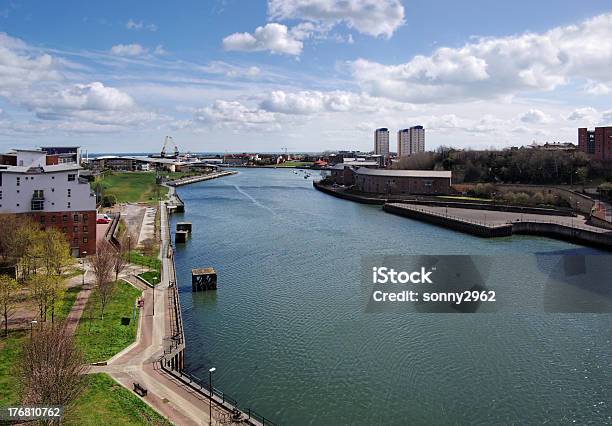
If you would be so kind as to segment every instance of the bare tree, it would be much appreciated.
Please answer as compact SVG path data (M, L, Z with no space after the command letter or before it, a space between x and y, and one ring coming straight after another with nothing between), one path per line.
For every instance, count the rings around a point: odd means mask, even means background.
M89 258L90 263L95 280L95 287L100 303L101 318L103 318L105 308L115 292L116 284L112 279L112 273L115 260L114 248L106 241L104 240L99 242L96 249L96 253Z
M82 354L77 348L74 338L63 325L59 327L40 327L24 345L19 361L19 376L22 392L22 403L29 405L59 405L70 408L83 389L85 384L84 375L86 368Z
M120 242L119 246L114 248L113 269L115 273L115 280L117 280L119 275L125 268L127 264L127 258L128 250L126 238L122 238Z
M8 319L12 316L14 307L16 302L16 294L19 288L16 280L10 276L4 275L0 275L0 309L2 313L4 325L5 336L8 336Z

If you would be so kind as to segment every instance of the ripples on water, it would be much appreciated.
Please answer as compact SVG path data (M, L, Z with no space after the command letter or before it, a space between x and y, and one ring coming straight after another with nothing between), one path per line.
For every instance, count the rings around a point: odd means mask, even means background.
M592 250L549 239L525 237L481 239L381 212L380 207L361 205L328 196L312 189L312 181L286 170L241 170L239 175L183 187L179 191L186 204L186 215L173 217L172 221L193 221L193 238L176 252L187 341L187 368L204 378L209 367L216 366L215 384L242 403L283 424L523 423L527 419L533 423L611 422L610 405L612 322L610 315L444 314L365 314L364 289L358 278L361 256L375 254L507 254L510 263L512 254L561 252L596 253ZM217 292L191 294L190 268L213 266L220 277Z

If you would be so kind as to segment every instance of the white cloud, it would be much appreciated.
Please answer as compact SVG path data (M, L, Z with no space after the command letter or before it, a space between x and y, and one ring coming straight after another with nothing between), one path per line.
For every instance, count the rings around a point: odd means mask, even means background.
M119 44L111 47L111 53L116 55L123 56L140 56L148 53L148 49L145 48L139 44L136 43L132 44Z
M270 92L270 94L260 103L260 108L268 111L296 115L305 115L328 111L340 112L341 111L348 111L354 108L358 105L359 95L349 92L336 91L332 92L308 91L303 91L290 93L280 90Z
M52 81L61 80L62 76L57 67L57 63L49 54L40 54L36 56L29 52L26 44L19 39L11 37L4 33L0 33L0 95L10 96L9 91L15 88L23 88L40 81Z
M585 87L585 92L590 95L595 95L595 96L611 94L612 90L609 86L603 83L589 82Z
M576 109L568 115L566 119L570 121L587 121L592 122L596 121L597 117L599 117L599 113L594 108L590 107L580 108Z
M273 0L268 0L268 15L273 20L297 20L317 22L329 25L334 25L343 21L347 26L367 35L391 37L396 29L404 23L404 8L399 0Z
M551 121L550 117L540 110L536 109L531 109L526 112L519 117L520 121L525 123L536 124L543 124L547 123Z
M276 23L270 23L263 26L258 27L253 34L247 33L235 33L228 36L223 39L223 46L225 50L232 51L244 51L248 52L261 51L268 51L272 53L294 55L299 55L303 47L303 43L294 37L288 30L286 26Z
M210 106L198 109L194 113L194 120L196 123L240 129L256 128L264 130L278 128L277 117L275 114L261 109L248 107L237 101L231 101L217 100Z
M481 38L460 48L439 48L430 56L416 56L407 63L398 65L385 65L364 59L360 59L349 63L353 76L363 89L373 95L416 103L439 102L450 102L497 97L527 91L547 91L568 83L573 78L581 78L601 82L612 80L612 75L609 71L612 67L612 13L595 17L578 25L555 28L542 34L530 33L521 35L497 38Z
M212 61L206 66L201 69L207 73L214 74L219 74L224 75L231 78L238 77L251 77L251 78L259 76L261 74L261 70L259 67L255 66L242 67L234 65L221 61Z
M154 32L158 29L157 25L150 23L151 24L146 24L142 21L136 21L130 18L126 24L126 28L130 30L133 30L138 31L144 29Z
M156 46L153 53L156 55L161 56L166 55L168 52L164 49L163 45L160 44Z

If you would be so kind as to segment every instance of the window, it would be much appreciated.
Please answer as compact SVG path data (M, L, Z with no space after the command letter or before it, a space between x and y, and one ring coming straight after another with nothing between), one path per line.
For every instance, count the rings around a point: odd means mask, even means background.
M88 215L89 214L85 213L83 215L83 220L84 222L88 220ZM0 198L1 200L1 196Z
M17 177L16 180L16 186L20 186L20 177Z
M62 227L62 232L65 233L67 232L67 227Z
M67 192L67 196L70 197L71 197L71 189L68 189Z
M77 233L79 228L77 227L79 226L74 226L73 228L73 232L76 233Z
M86 233L88 232L88 227L89 226L85 225L83 227L83 232Z
M88 237L83 237L83 243L87 243L88 241Z
M54 223L56 222L56 216L54 215L52 216L51 217L51 222Z
M76 175L77 174L68 174L68 181L75 181Z
M67 204L67 208L70 209L71 208L71 204L69 201Z
M67 215L63 215L62 217L62 221L65 222L67 222L68 218L68 217Z
M21 205L18 203L15 205L18 207Z
M73 219L74 222L78 222L79 221L79 217L78 214L74 214Z
M42 190L34 190L34 193L33 198L42 199L44 199L44 191Z
M2 198L2 192L0 189L0 201Z

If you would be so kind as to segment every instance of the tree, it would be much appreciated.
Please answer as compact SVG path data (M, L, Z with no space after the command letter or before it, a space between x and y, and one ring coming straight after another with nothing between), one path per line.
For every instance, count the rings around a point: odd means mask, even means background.
M94 285L100 302L100 306L101 318L103 318L105 307L112 297L116 288L116 284L112 279L112 274L114 262L114 249L111 244L104 240L98 243L95 254L90 256L89 260L94 276L95 281Z
M119 246L114 248L113 255L113 269L115 273L115 281L118 280L118 276L125 268L127 264L127 260L126 256L128 252L126 247L123 240L119 245Z
M4 275L0 275L0 310L1 308L4 324L5 337L8 335L8 321L10 316L12 316L13 310L17 299L16 294L19 288L16 280L10 276Z
M47 275L56 275L61 276L65 267L69 265L73 260L70 253L70 248L65 236L58 230L54 228L51 228L44 231L42 244L43 242L45 248L42 252L42 260L46 270Z
M27 283L32 298L39 310L39 317L41 321L46 321L46 316L47 308L51 299L53 298L53 294L56 290L56 283L53 276L39 275L34 275L29 277Z
M51 323L54 324L55 314L55 308L63 302L63 298L65 291L64 281L60 275L53 275L47 278L50 280L49 293L49 305L51 308Z
M24 405L60 405L69 409L82 391L85 385L84 374L86 370L82 353L78 349L71 333L63 325L58 327L40 327L24 345L19 361L19 376L22 392L21 398Z

